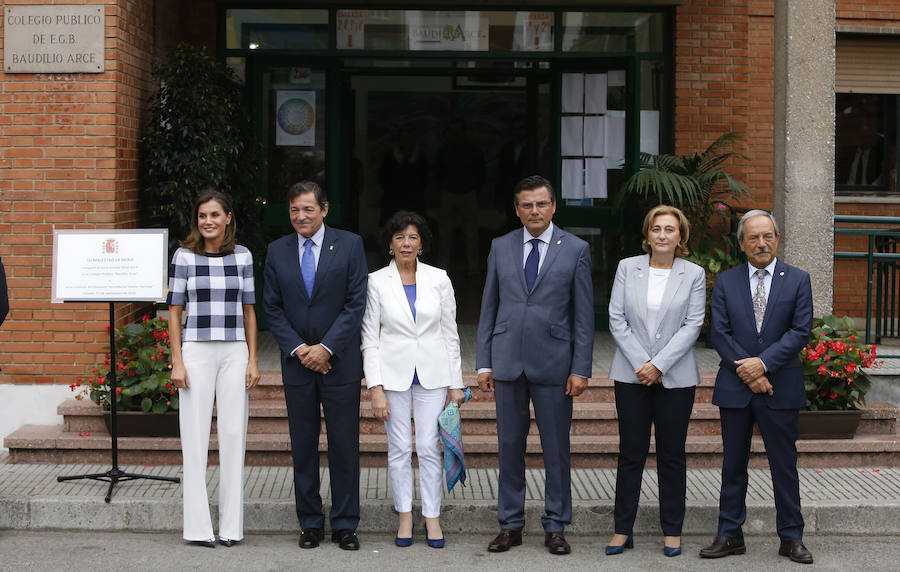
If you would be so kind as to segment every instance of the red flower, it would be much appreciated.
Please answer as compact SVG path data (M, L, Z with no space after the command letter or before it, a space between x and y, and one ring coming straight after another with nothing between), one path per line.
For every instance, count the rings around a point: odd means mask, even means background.
M830 399L834 399L838 397L838 395L833 391L831 391L828 396Z
M852 374L855 372L856 368L856 364L852 362L844 366L844 368L848 374Z
M827 367L823 364L824 365L820 365L817 369L817 374L825 376L828 372Z
M125 371L127 370L127 366L122 362L121 361L117 362L118 371Z
M122 388L120 387L116 387L116 395L117 395L121 394Z
M146 314L142 316L142 322L146 322L150 320L150 319L149 315Z
M75 391L76 387L74 383L69 385L71 391Z

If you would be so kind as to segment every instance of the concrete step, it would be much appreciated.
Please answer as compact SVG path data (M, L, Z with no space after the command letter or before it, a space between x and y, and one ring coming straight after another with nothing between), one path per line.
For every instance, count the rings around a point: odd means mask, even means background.
M617 414L614 403L598 402L576 402L573 408L572 435L616 435L618 431ZM255 399L250 402L249 434L289 434L287 411L283 399ZM59 405L57 410L64 418L64 430L70 432L107 432L100 408L90 401L70 399ZM464 435L496 435L496 411L494 401L470 401L461 410ZM888 403L871 403L862 415L857 434L894 434L897 430L896 422L900 410ZM688 432L692 435L717 435L721 433L718 407L708 403L695 403ZM370 402L361 402L360 413L360 434L385 434L384 423L374 418ZM529 433L536 436L538 432L532 409L532 420ZM216 432L214 416L212 434Z
M75 433L65 431L62 426L43 426L25 425L5 438L4 445L9 448L10 463L101 463L110 460L110 438L105 432ZM827 467L900 466L900 435L858 435L852 440L798 440L799 465L805 467ZM176 438L118 438L120 464L181 465L180 439ZM617 465L618 437L614 435L572 435L571 440L572 466L583 468L612 468ZM281 466L291 465L290 440L287 434L248 434L246 464L251 465ZM688 466L694 468L715 468L721 466L722 441L718 435L690 435L687 440ZM497 437L493 435L470 435L464 438L467 465L473 467L497 467ZM363 466L374 467L385 466L387 445L385 435L369 434L360 436L360 458ZM531 434L527 440L526 463L528 467L540 467L543 463L539 437ZM751 467L758 468L767 466L762 439L754 436L751 449ZM209 462L217 465L217 438L211 437ZM327 440L323 434L319 445L323 467L327 457ZM648 466L655 467L654 445L651 439Z
M607 377L607 372L594 372L584 393L574 401L579 402L614 402L614 382ZM250 400L262 400L283 399L284 394L280 371L264 371L262 375L261 382L250 392ZM695 401L699 403L711 403L715 378L715 372L701 373L701 383L696 392ZM481 394L477 382L477 374L473 372L463 372L464 383L472 390L475 400L483 400L490 398ZM366 390L365 380L361 381L361 401L368 401L368 396Z

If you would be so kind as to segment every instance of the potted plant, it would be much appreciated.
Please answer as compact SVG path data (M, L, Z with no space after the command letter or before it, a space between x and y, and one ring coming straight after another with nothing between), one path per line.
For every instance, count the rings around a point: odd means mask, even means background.
M720 136L703 151L687 155L641 153L641 169L624 182L622 195L637 195L660 204L670 204L681 209L691 222L690 255L685 258L705 268L707 276L707 317L704 328L708 325L710 294L717 274L740 263L736 239L731 231L736 217L732 204L750 196L745 186L729 174L723 165L730 160L744 157L732 150L740 136L735 132L729 132Z
M809 344L800 352L807 398L806 408L800 412L799 429L800 438L853 438L862 413L859 407L865 404L865 395L871 386L871 380L866 370L878 367L881 362L876 359L876 345L861 344L852 319L848 317L839 318L833 315L815 318Z
M140 196L152 219L144 223L169 228L170 251L177 248L177 241L186 237L190 229L190 217L195 196L205 187L212 186L232 198L241 243L251 249L259 266L264 258L265 246L262 229L264 197L257 196L264 160L263 147L254 131L244 96L244 89L229 66L206 53L205 48L183 43L177 45L163 65L154 69L153 76L158 88L151 95L139 142Z
M170 380L171 360L166 319L144 315L141 321L116 328L115 334L116 356L112 364L109 353L105 354L104 363L92 366L88 375L79 377L69 388L77 392L76 399L88 398L103 408L108 428L111 393L109 376L111 366L116 368L116 405L119 435L124 436L178 436L178 391Z

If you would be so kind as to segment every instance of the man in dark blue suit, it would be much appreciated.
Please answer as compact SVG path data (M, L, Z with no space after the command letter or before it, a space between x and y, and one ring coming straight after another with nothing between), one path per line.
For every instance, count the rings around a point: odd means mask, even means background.
M718 530L713 543L700 551L700 557L713 558L746 552L741 528L746 517L747 470L754 422L758 426L764 442L772 477L775 498L777 531L781 541L779 554L801 563L813 563L813 558L802 542L804 523L801 512L796 447L798 410L807 404L799 351L808 343L813 317L813 308L810 278L806 272L776 259L775 254L780 236L774 216L765 211L752 209L738 223L737 238L749 262L720 274L716 281L711 302L711 331L713 344L722 358L715 385L713 403L720 407L723 447L723 461Z
M524 178L515 187L514 207L523 227L495 239L491 247L478 327L476 364L481 391L494 392L496 402L499 466L498 520L502 531L487 545L490 552L504 552L521 543L525 517L525 452L530 423L529 401L533 406L544 456L546 513L542 518L546 546L551 554L566 555L571 550L563 531L572 518L569 433L573 409L572 399L583 392L591 375L594 332L593 296L589 244L551 223L557 206L551 182L537 175Z
M327 435L332 504L329 516L333 540L344 550L359 550L359 542L356 531L359 520L359 429L360 383L363 376L360 346L360 326L366 303L367 267L362 240L355 234L326 226L323 221L328 212L328 200L322 188L314 182L304 181L292 186L288 192L291 222L297 233L276 240L269 245L265 268L264 304L269 326L281 350L282 373L290 427L297 515L302 531L298 544L303 548L316 548L324 537L324 518L320 493L319 465L320 403L324 412Z

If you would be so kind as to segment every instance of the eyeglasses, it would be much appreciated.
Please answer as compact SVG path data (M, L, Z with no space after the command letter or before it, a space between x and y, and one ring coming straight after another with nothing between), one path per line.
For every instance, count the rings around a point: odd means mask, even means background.
M517 203L517 207L527 211L532 210L536 206L538 209L543 210L548 208L554 203L551 201L544 200L536 202L523 202Z

